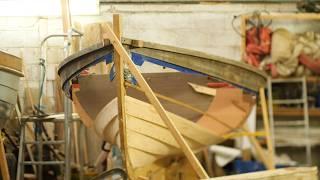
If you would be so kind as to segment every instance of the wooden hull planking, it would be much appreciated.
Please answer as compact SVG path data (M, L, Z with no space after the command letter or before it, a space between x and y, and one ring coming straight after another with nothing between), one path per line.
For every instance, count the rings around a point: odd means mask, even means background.
M128 96L125 99L126 107L127 133L129 153L129 157L134 168L144 166L164 157L176 154L182 154L178 144L174 139L172 135L157 113L152 105ZM169 112L169 115L172 119L177 127L192 149L196 151L211 144L215 144L220 142L224 139L218 136L204 128L188 120ZM97 133L107 141L111 143L115 143L119 144L118 130L117 107L116 99L114 99L101 110L95 121L95 128Z

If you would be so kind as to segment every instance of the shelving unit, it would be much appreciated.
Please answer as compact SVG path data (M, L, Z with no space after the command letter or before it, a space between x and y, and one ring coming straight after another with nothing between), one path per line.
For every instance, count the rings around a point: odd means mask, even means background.
M306 77L302 77L300 78L275 79L271 80L269 77L268 84L268 88L269 114L273 141L275 141L275 137L274 135L275 129L278 125L278 127L284 126L295 127L303 127L304 129L304 142L300 142L305 146L306 164L307 165L311 165L312 163L311 146L309 134L310 134L309 119L308 103L307 98L307 82ZM287 104L285 105L292 104L301 104L303 108L301 108L303 111L302 115L303 119L301 120L280 121L277 117L276 119L273 112L273 105L275 104ZM273 95L272 94L272 90L273 84L281 84L283 83L293 83L300 84L302 90L301 95L302 96L297 99L274 99ZM274 152L276 152L275 149Z

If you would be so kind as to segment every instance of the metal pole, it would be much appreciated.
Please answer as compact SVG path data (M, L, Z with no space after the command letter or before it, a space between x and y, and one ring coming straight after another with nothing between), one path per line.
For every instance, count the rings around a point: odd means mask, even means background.
M16 180L23 180L24 178L24 162L23 164L24 158L23 160L24 156L24 143L23 143L25 136L25 122L22 121L21 124L21 128L20 126L21 130L19 147L19 149L18 166Z
M64 179L67 180L68 180L72 177L70 175L71 173L71 165L70 167L71 161L71 153L70 149L71 145L71 123L70 123L72 120L72 104L70 99L66 97L64 99L64 107L65 113L64 111L65 119L65 162L65 175ZM69 38L65 39L64 52L65 57L66 57L70 54L69 53L72 37L72 30L71 28L68 32L68 37Z
M83 180L84 178L83 166L84 166L83 156L84 152L83 154L83 147L82 149L83 144L80 137L81 135L84 139L86 137L83 137L84 133L84 126L81 121L77 121L74 123L78 123L79 125L78 144L79 142L78 148L79 146L79 161L80 167L79 172L80 180Z
M36 134L35 132L36 137L36 141L40 142L37 144L38 154L38 160L39 162L43 161L43 150L42 133L42 122L35 122L36 128L35 127L36 131ZM43 168L42 164L38 164L37 177L38 180L42 180L43 178L42 170Z
M65 175L64 179L67 180L71 179L70 178L71 169L70 168L70 155L71 135L70 121L72 117L70 117L71 113L71 105L70 98L69 100L66 96L64 99L64 103L65 111L64 113L65 117L64 127L65 131Z
M302 93L304 104L303 102L304 113L305 135L306 153L306 161L307 165L311 166L312 162L311 153L311 148L309 132L309 118L307 94L307 88L306 77L303 77L302 82Z
M273 105L272 88L272 81L270 77L268 77L267 82L268 99L269 118L270 124L270 134L273 146L273 154L271 156L275 157L276 153L275 137L274 132L275 131L274 128L275 128L274 125L274 120L273 109Z

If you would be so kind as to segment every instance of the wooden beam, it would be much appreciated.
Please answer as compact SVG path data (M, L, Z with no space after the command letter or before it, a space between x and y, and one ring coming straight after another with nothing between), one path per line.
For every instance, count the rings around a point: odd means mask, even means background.
M61 0L61 11L62 15L63 31L64 33L68 33L68 31L71 26L71 17L69 9L70 9L69 6L69 0Z
M270 163L271 169L274 169L275 167L274 158L273 143L270 134L269 120L268 116L267 107L266 98L264 88L260 88L259 92L261 105L262 109L262 113L263 117L264 127L266 138L269 158L268 158Z
M256 151L258 157L262 162L265 165L266 169L270 170L274 168L270 162L267 155L266 154L261 146L257 140L254 136L248 136L250 143L252 144ZM250 132L248 128L245 126L243 126L243 130L247 132Z
M161 104L141 74L132 61L132 60L119 40L110 27L108 25L104 38L109 39L114 47L116 51L117 51L127 64L130 71L134 76L136 79L138 83L145 92L145 94L160 116L164 122L168 127L173 136L180 146L182 150L197 174L201 179L208 179L209 177L206 172L203 168L187 143L184 139L181 134L176 127L173 122L168 116L166 112Z
M2 177L3 180L10 180L10 176L7 162L6 158L4 145L3 140L1 133L0 131L0 166Z
M118 113L119 125L120 138L120 142L124 159L124 165L129 173L131 172L130 169L130 163L128 153L127 138L126 127L126 123L125 102L125 97L124 76L124 63L118 51L115 51L114 54L114 59L113 59L115 67L116 74L117 90ZM113 27L114 37L118 42L121 37L122 32L121 22L121 18L119 14L114 14L113 17Z

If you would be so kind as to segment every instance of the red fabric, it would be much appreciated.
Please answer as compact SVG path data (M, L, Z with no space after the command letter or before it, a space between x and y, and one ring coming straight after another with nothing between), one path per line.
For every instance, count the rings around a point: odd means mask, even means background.
M313 59L309 56L303 53L301 54L300 54L299 58L299 62L309 69L317 74L320 74L320 59L316 59L316 60Z
M206 86L213 88L221 88L225 87L229 88L233 87L233 86L227 83L223 82L210 82L206 84L208 85Z
M272 32L269 28L265 27L259 27L261 28L253 27L246 31L246 59L247 63L257 67L259 66L260 62L265 55L269 55L270 54L271 46L271 36Z
M272 78L273 77L277 77L279 75L275 65L274 64L270 64L270 69Z

